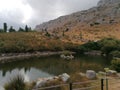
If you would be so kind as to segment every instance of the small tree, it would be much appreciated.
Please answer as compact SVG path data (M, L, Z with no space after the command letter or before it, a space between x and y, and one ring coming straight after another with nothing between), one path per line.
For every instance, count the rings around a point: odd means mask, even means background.
M80 32L80 38L82 41L83 37L82 32Z
M27 28L30 30L28 31L32 31L31 27Z
M0 29L0 33L4 32L4 30L2 29Z
M64 29L62 35L64 38L65 34Z
M28 32L29 30L28 26L26 25L25 27L25 31Z
M117 59L113 59L111 62L111 67L117 71L120 72L120 58L115 58Z
M9 30L9 32L15 32L15 30L12 25Z
M24 29L20 27L18 31L19 32L25 32L25 30Z
M7 23L3 23L3 28L4 32L7 32Z

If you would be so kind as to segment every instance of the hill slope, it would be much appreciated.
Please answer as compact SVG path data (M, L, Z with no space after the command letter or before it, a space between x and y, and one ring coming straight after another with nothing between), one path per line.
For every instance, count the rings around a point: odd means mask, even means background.
M117 33L120 33L120 0L101 0L97 3L99 4L95 7L91 8L90 9L78 12L68 15L60 17L56 19L36 26L36 30L38 31L42 31L46 30L52 33L56 32L60 35L62 36L63 31L67 37L75 42L81 41L96 40L106 37L113 37L120 38L119 34ZM82 35L82 39L77 39L80 38L81 38Z

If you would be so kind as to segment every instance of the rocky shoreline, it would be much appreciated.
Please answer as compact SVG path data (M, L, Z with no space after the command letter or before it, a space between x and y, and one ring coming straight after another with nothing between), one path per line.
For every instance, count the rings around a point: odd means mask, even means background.
M63 84L67 84L71 82L71 80L72 76L66 73L63 73L63 74L56 76L54 76L46 78L39 78L35 81L35 85L34 85L32 90L38 90L38 88L44 88L45 86L50 89L50 87L56 85ZM86 79L88 81L106 79L106 78L109 79L113 79L120 78L120 73L119 73L116 71L112 70L108 70L108 72L101 71L97 72L96 72L93 70L87 70L86 73L83 73L81 72L74 75L74 80L76 76L76 79L79 74L79 77ZM83 80L82 82L84 82ZM52 84L53 82L53 85ZM46 86L47 85L49 86Z
M1 54L0 57L0 63L3 63L15 61L15 59L22 59L34 57L42 57L54 55L58 55L62 54L62 51L56 52L46 51L48 52L40 52L26 53L13 53Z

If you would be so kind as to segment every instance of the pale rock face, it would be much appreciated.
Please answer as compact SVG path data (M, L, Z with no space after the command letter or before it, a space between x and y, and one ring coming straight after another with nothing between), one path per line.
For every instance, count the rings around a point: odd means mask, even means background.
M60 30L62 31L67 29L71 30L75 28L78 25L82 25L82 23L86 23L84 24L89 25L96 23L103 24L112 24L120 22L120 0L101 0L97 3L99 4L95 7L91 8L87 10L81 11L68 15L60 17L56 19L52 20L48 22L46 22L42 24L36 26L35 30L40 31L44 31L45 29L48 30L52 30L56 31L56 30L60 31Z
M113 4L120 2L120 0L101 0L98 2L98 6L108 5Z

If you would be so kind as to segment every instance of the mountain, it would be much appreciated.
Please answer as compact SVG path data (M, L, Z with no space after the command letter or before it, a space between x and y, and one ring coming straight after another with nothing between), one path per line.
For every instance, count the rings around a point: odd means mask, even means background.
M120 3L120 0L101 0L98 2L98 6L102 6L107 5Z
M118 31L120 34L120 0L100 0L97 5L96 7L91 8L87 10L81 11L75 13L69 14L71 15L62 16L54 20L49 21L39 25L37 25L35 29L38 31L45 30L52 32L53 31L61 32L65 31L65 34L70 36L72 35L77 36L79 37L82 32L82 36L86 39L84 40L96 40L101 38L110 36L111 37L115 37L120 38L119 34L118 36Z

